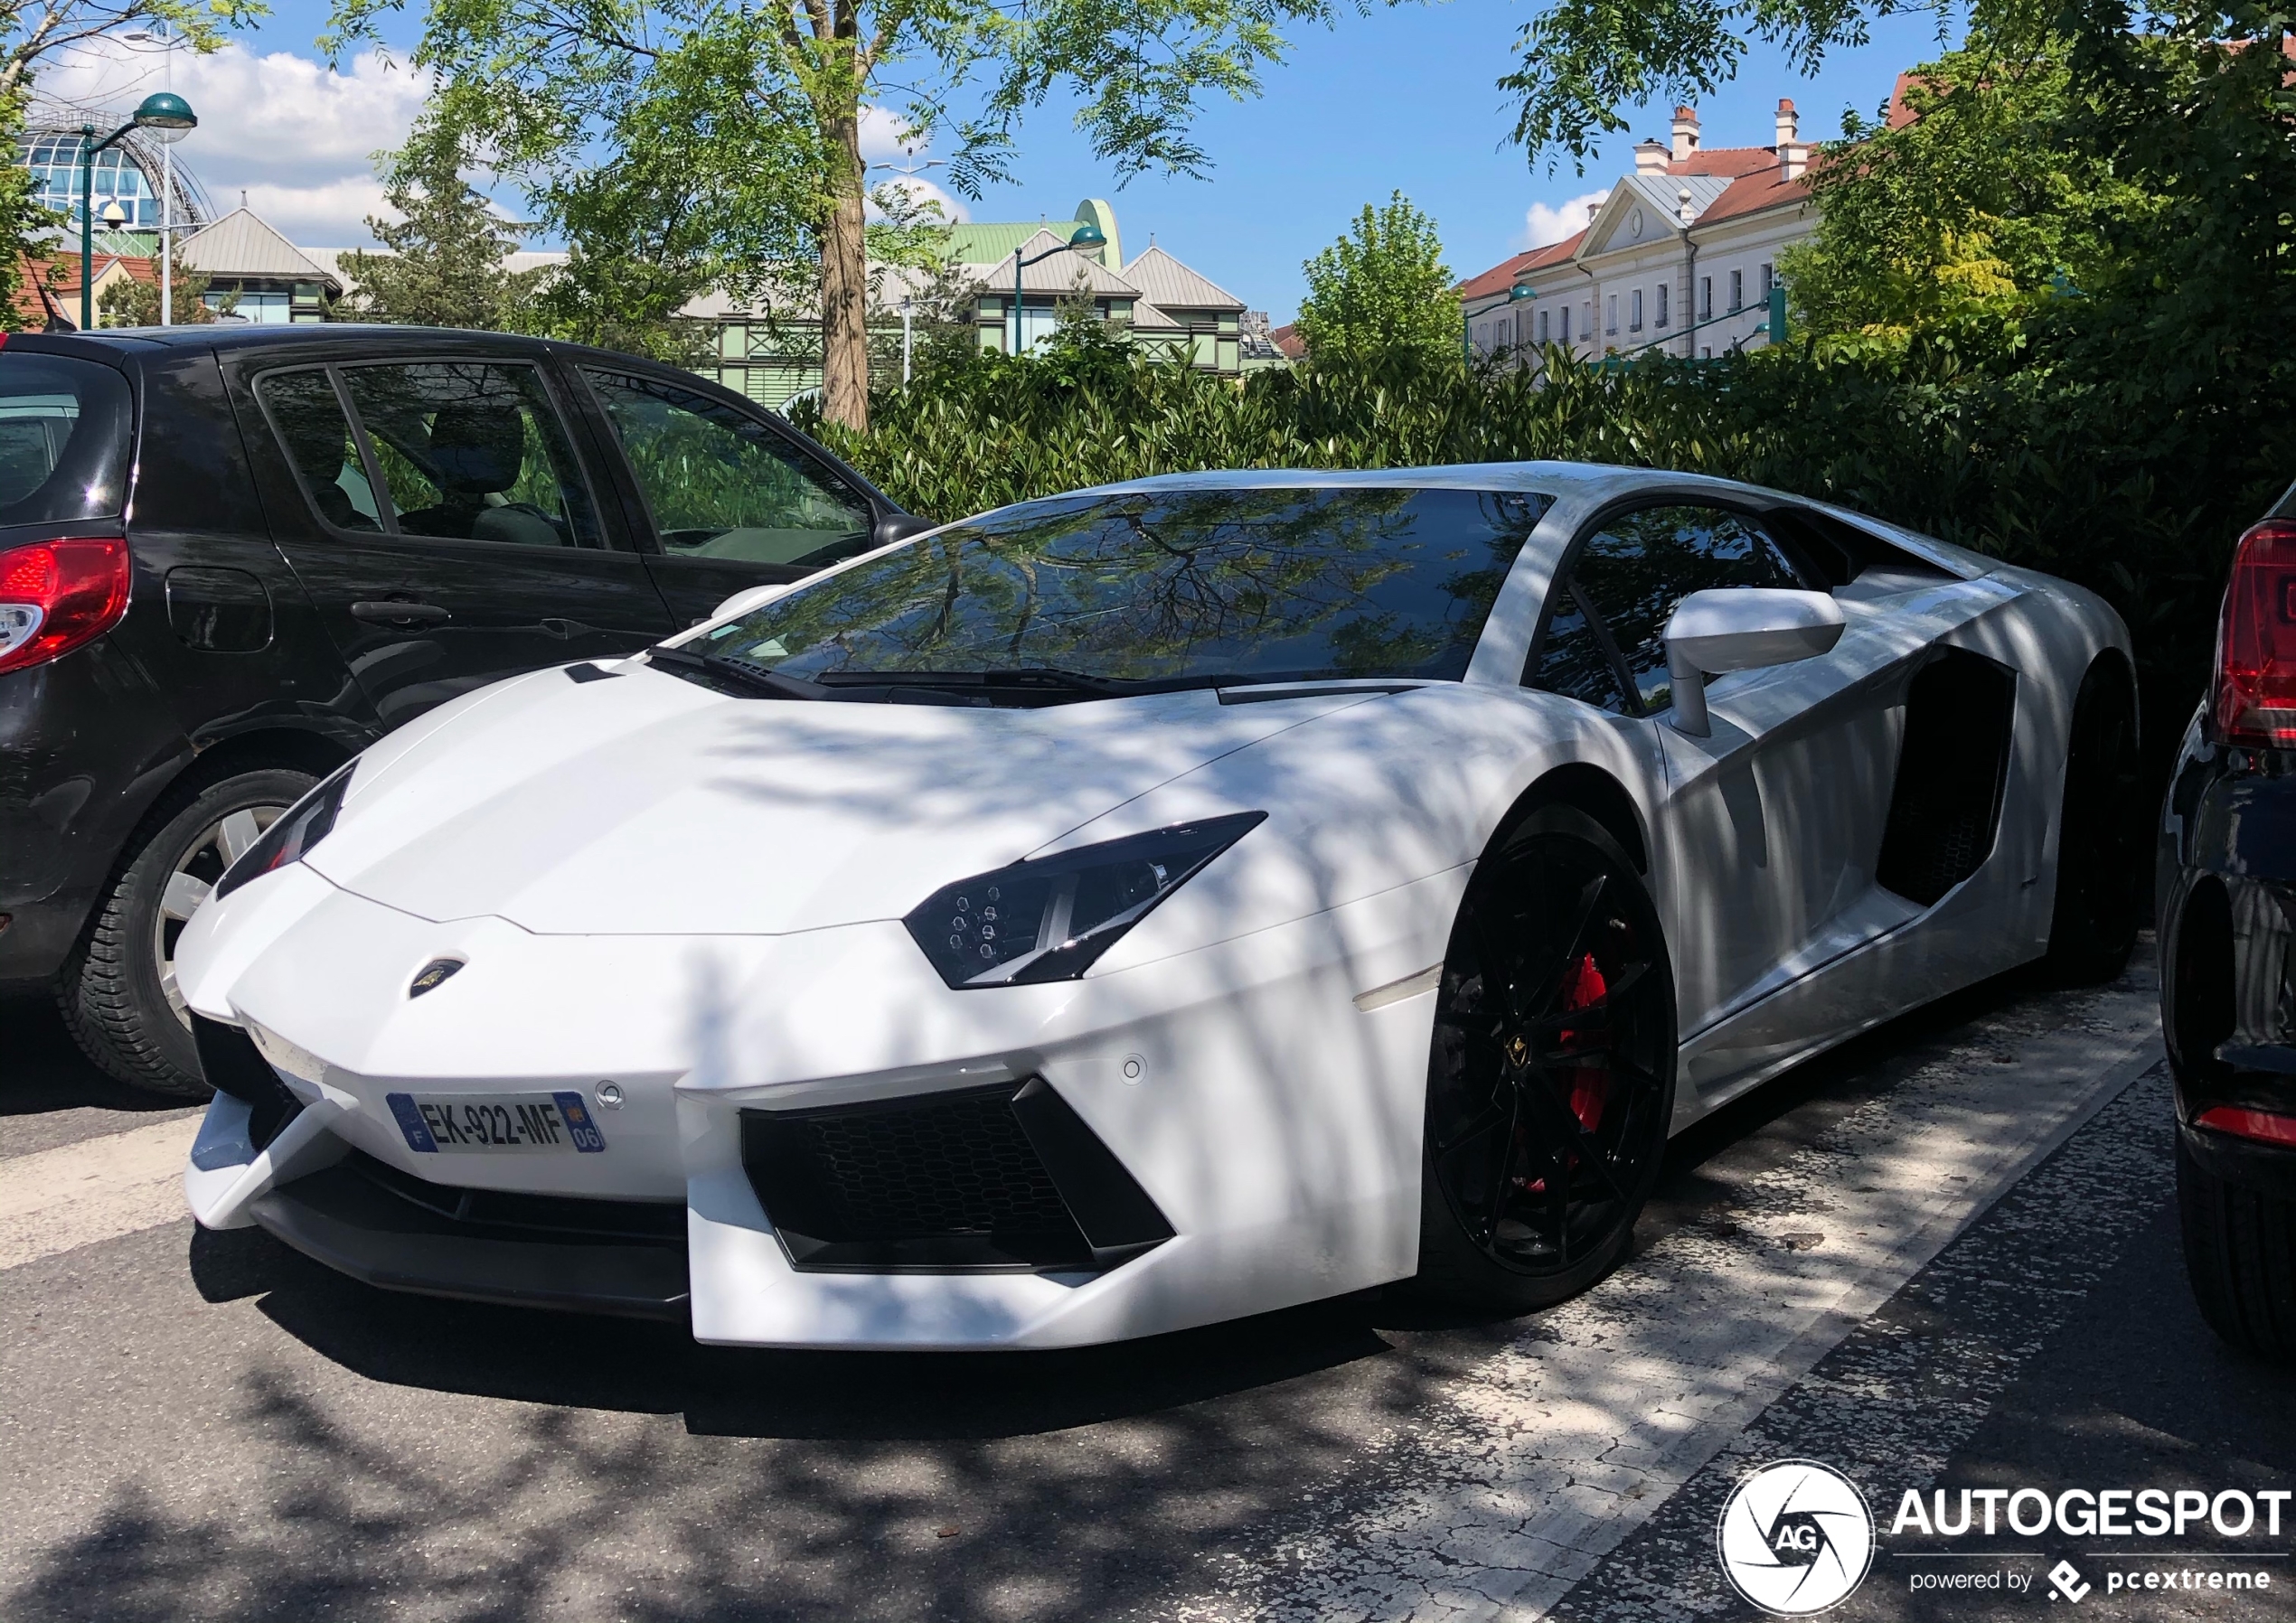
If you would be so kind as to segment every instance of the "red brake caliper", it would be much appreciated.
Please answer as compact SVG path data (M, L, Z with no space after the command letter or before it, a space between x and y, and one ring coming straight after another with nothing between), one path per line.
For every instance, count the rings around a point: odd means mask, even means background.
M1609 1076L1607 1066L1583 1065L1573 1068L1568 1105L1584 1129L1590 1132L1597 1129L1606 1098ZM1561 994L1564 1013L1594 1007L1606 998L1607 983L1592 954L1586 954L1573 969ZM1574 1028L1565 1027L1558 1033L1557 1044L1567 1051L1581 1034Z

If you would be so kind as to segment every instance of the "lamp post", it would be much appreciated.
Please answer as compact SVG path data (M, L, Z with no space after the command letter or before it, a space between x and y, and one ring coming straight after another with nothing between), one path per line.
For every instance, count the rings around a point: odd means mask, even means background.
M1021 316L1021 272L1023 268L1063 252L1097 249L1105 245L1106 238L1098 227L1087 221L1072 233L1067 243L1023 259L1018 247L1015 250L1012 354L1017 356L1021 352L1022 335Z
M903 325L903 364L902 381L905 389L910 384L912 371L912 318L914 305L913 296L904 294L899 305Z
M93 125L81 126L82 250L80 330L86 332L94 325L92 291L92 232L93 223L92 175L94 156L136 128L151 129L162 142L171 142L197 127L197 118L185 100L171 92L157 92L144 99L130 120L98 142ZM166 291L163 291L163 313L165 309Z
M1473 358L1472 336L1472 313L1466 309L1463 302L1462 316L1463 329L1463 360L1471 369ZM1535 289L1526 283L1518 281L1510 288L1506 302L1508 306L1535 299L1537 296Z

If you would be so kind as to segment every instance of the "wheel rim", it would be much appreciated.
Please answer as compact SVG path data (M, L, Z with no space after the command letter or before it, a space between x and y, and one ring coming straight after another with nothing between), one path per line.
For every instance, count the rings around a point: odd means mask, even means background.
M1428 1129L1433 1174L1469 1238L1492 1261L1518 1274L1562 1273L1599 1252L1634 1215L1663 1147L1671 1027L1657 923L1641 892L1595 847L1563 836L1538 836L1512 849L1477 876L1455 933L1437 1018Z
M160 987L177 1020L188 1030L191 1015L176 984L175 947L183 927L225 871L288 807L280 803L236 809L203 830L177 859L163 888L154 928L154 949Z

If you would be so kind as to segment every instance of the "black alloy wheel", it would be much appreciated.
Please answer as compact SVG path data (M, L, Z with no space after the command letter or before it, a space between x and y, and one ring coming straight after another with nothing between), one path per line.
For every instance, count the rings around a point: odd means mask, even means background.
M1455 924L1437 997L1428 1093L1419 1286L1436 1295L1519 1313L1561 1300L1592 1285L1623 1256L1663 1158L1673 1105L1676 1057L1674 990L1661 929L1646 889L1624 852L1594 820L1568 807L1536 811L1476 869Z
M2125 967L2139 933L2142 886L2148 878L2147 800L2143 797L2135 692L2124 661L2109 653L2094 662L2078 690L2070 731L2058 839L2056 887L2047 960L2054 978L2069 984L2094 984L2114 979Z

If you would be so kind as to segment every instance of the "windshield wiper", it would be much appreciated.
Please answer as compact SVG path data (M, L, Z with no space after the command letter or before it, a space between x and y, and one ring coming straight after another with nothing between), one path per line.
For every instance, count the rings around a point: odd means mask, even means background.
M1047 666L974 671L918 671L841 670L818 673L813 680L824 687L927 688L967 691L991 690L1053 691L1106 698L1162 690L1169 686L1195 685L1195 679L1133 679L1106 678Z
M697 653L682 647L656 645L645 650L649 661L661 663L673 670L691 672L733 684L760 696L802 700L819 700L828 696L816 684L785 676L724 655Z

